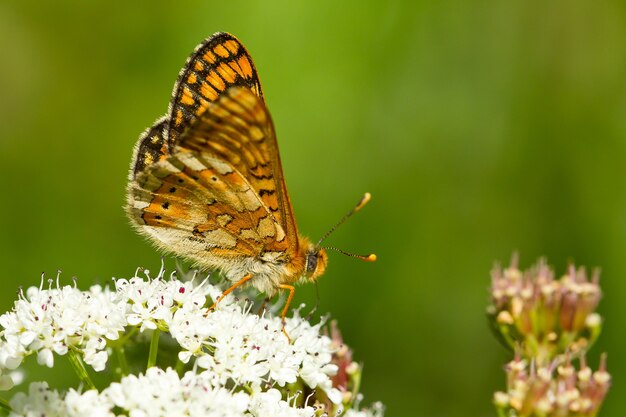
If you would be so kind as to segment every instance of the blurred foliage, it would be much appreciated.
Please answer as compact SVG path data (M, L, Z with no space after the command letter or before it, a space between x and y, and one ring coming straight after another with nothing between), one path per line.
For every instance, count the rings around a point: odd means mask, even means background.
M38 285L41 271L52 277L60 267L64 283L77 276L81 287L116 276L130 276L139 265L158 269L160 256L130 229L122 209L131 148L140 132L166 111L172 86L183 63L196 44L215 31L228 31L241 38L255 59L277 130L285 172L301 231L316 239L368 190L373 202L332 236L329 243L354 252L377 252L380 261L370 265L332 253L328 273L320 280L320 309L336 318L357 359L365 363L363 387L367 402L380 399L388 406L388 415L493 416L492 392L505 386L502 367L507 355L488 330L484 314L493 260L507 261L513 250L520 250L523 269L543 254L562 273L569 261L602 268L604 332L590 357L609 351L609 371L616 379L602 415L626 415L622 377L626 369L623 304L626 291L626 9L624 1L470 1L304 2L256 0L240 4L194 0L185 2L118 2L65 0L56 2L8 1L0 2L0 133L1 177L7 179L1 205L0 263L3 269L2 311L10 307L18 286ZM315 288L306 285L296 293L297 301L315 304Z

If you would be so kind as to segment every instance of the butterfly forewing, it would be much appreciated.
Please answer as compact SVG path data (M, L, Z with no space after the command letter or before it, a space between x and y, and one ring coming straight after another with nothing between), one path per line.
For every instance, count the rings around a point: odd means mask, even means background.
M134 177L148 166L164 158L167 153L167 147L165 135L165 130L169 123L166 117L162 117L155 122L153 126L146 130L140 137L137 143L131 169L131 176Z
M159 246L184 256L210 262L212 256L240 256L258 258L269 251L288 260L297 246L297 236L290 205L285 207L286 192L279 165L277 168L278 153L271 119L262 100L248 88L233 87L224 92L216 102L210 103L205 112L193 122L180 138L178 144L167 157L150 165L138 174L129 191L131 215L141 232L157 240Z
M134 226L160 248L192 260L202 267L220 270L239 286L245 276L253 276L250 284L271 295L281 288L286 289L304 275L311 254L323 260L325 255L307 239L299 237L283 175L273 123L266 107L255 67L247 51L234 36L218 32L198 46L179 74L168 113L141 136L136 149L128 187L127 211ZM325 260L320 267L306 272L311 279L323 272Z
M234 167L237 172L243 176L266 207L272 220L279 224L284 232L286 240L276 239L267 250L285 250L287 244L297 248L297 231L282 172L274 130L270 115L263 101L249 89L233 87L223 94L219 101L210 105L209 110L180 137L179 147L215 155L221 160Z
M216 33L198 46L179 75L178 81L175 87L169 111L168 144L169 148L173 149L184 130L201 114L205 111L209 103L215 101L229 88L234 86L247 87L255 94L262 99L263 95L260 82L253 62L244 46L233 36L227 33Z

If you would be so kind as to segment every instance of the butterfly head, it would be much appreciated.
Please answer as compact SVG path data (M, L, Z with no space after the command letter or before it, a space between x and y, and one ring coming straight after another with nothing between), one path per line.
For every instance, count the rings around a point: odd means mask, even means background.
M305 251L305 269L304 269L306 278L311 281L316 281L325 271L328 259L326 251L311 244Z

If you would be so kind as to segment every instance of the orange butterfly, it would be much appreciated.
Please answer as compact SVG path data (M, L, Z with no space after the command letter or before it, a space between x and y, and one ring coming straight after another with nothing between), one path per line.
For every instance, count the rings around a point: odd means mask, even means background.
M295 291L293 284L302 281L314 281L325 271L328 256L320 244L329 233L316 244L298 233L282 170L273 124L265 103L255 67L246 49L233 35L218 32L198 46L180 73L167 114L141 135L134 152L128 186L127 212L134 227L160 248L191 260L200 267L219 270L234 283L217 301L246 282L271 296L281 289L290 291L282 313L283 321ZM340 223L368 202L369 193ZM351 255L369 261L376 260L375 255L363 256Z

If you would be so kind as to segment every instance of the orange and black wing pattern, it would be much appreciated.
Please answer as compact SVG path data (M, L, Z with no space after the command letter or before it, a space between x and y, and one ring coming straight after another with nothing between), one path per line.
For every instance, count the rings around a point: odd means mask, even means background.
M170 121L164 116L157 120L152 126L142 133L137 143L131 169L131 176L134 178L148 166L164 158L167 152L166 130Z
M265 242L265 250L276 251L295 250L297 246L297 230L282 171L274 129L270 114L261 98L247 87L231 87L221 95L218 101L209 105L207 110L182 135L176 148L210 155L217 158L232 167L237 175L231 177L234 183L242 176L267 209L268 218L254 219L255 224L270 220L280 225L284 232L282 237L272 234L273 240Z
M149 235L161 247L198 260L206 256L259 256L267 252L288 259L295 255L299 245L296 225L284 180L273 124L265 103L256 69L246 49L233 35L218 32L197 47L179 74L168 113L141 136L136 149L129 187L129 214L142 233Z
M273 157L274 137L271 119L262 100L246 87L231 87L223 93L217 101L209 104L206 111L181 135L178 145L164 158L146 167L129 185L128 212L138 230L151 238L160 247L196 261L203 266L223 267L227 259L245 257L285 264L293 259L298 237L288 233L281 221L284 217L280 196L282 192L273 171Z
M262 88L253 62L247 50L235 36L220 31L207 39L196 48L181 71L177 82L175 86L168 114L169 123L168 128L168 146L170 150L175 146L180 136L184 131L195 119L205 111L209 103L215 101L230 87L246 87L263 100Z
M166 157L175 144L181 133L201 114L205 111L209 103L215 101L228 88L232 86L247 87L262 99L263 95L260 82L253 62L246 49L237 38L228 33L218 32L197 46L181 71L175 85L168 113L142 134L137 143L131 169L132 179L147 166Z

